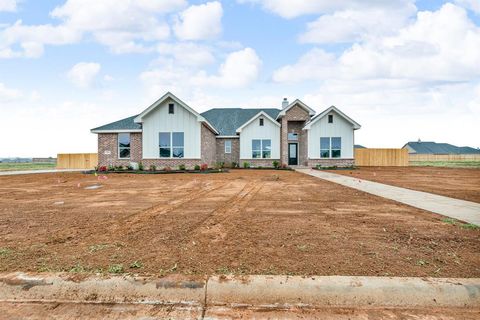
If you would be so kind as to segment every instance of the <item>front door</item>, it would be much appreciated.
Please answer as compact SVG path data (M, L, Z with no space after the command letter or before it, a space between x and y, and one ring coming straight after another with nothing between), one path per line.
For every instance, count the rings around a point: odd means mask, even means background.
M298 144L296 143L289 143L288 146L288 165L298 165Z

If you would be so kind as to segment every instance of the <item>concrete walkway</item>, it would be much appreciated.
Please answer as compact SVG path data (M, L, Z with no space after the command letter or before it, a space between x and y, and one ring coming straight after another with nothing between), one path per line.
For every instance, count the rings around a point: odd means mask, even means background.
M317 170L309 169L297 169L296 171L329 181L372 194L396 201L418 208L433 212L442 215L480 226L480 204L468 201L460 200L424 192L407 189L365 180Z
M13 171L0 171L0 176L17 175L34 174L47 173L51 173L72 172L80 172L90 170L88 169L52 169L50 170L33 170Z

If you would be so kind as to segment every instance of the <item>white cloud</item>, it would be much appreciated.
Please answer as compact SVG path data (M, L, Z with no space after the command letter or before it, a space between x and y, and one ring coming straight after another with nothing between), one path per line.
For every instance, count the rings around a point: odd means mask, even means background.
M245 49L231 53L227 57L224 63L220 66L218 75L209 76L203 73L194 78L193 80L195 84L203 86L210 86L232 88L239 88L246 87L257 79L261 68L262 62L256 53L252 48L245 48Z
M310 80L315 79L320 80L329 78L342 79L355 79L359 80L379 78L390 79L407 79L419 81L469 81L480 76L480 28L470 21L464 9L451 4L446 4L437 11L433 12L419 12L415 22L401 29L394 36L374 37L355 44L336 59L327 55L320 49L313 49L300 58L297 63L280 68L274 74L274 80L280 82L290 82Z
M87 88L92 86L101 68L101 65L97 63L87 62L80 62L73 66L69 71L67 75L70 81L75 85L80 88Z
M480 1L476 0L454 0L455 3L468 9L478 14L480 14Z
M157 51L161 56L165 56L173 58L175 64L185 66L205 66L211 64L215 62L215 58L210 47L203 45L196 44L191 42L183 42L181 43L162 43L157 46Z
M3 102L7 102L12 101L21 97L22 95L21 91L16 89L9 88L4 84L0 82L0 101Z
M164 16L182 8L187 4L186 0L139 1L131 0L118 1L114 0L68 0L62 5L57 7L51 12L51 16L62 21L57 25L46 24L42 25L23 25L21 20L12 25L0 28L0 58L27 57L37 57L42 54L44 45L61 45L79 42L86 35L90 35L99 43L108 47L114 53L148 52L154 50L150 43L167 39L170 35L170 28L166 22ZM12 49L19 43L23 50Z
M223 13L222 5L219 1L214 1L199 5L192 5L178 15L174 26L174 30L177 37L182 40L196 40L211 39L221 34L222 30L221 20Z
M397 0L393 1L371 0L345 0L341 1L321 0L249 0L236 0L240 3L248 3L259 4L265 9L285 18L294 18L302 15L331 13L340 10L353 10L379 8L392 9L402 8L406 6L413 6L414 0Z
M15 12L17 9L17 0L0 0L0 12L4 11L7 12Z

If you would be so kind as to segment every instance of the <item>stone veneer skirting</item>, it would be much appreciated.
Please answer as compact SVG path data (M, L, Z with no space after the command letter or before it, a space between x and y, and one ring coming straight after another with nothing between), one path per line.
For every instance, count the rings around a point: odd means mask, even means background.
M329 167L335 166L340 167L349 167L354 165L356 160L352 159L340 159L330 158L328 159L309 159L308 162L308 166L311 167L315 167L318 165Z

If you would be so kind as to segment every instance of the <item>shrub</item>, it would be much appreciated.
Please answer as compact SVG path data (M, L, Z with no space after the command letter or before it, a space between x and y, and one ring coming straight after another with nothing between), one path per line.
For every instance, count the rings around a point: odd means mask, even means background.
M237 168L238 167L238 163L234 162L232 162L231 165L232 168Z
M275 160L275 161L272 162L273 167L276 169L278 169L280 164L279 162Z
M217 162L215 166L217 169L223 169L225 167L225 163L223 162Z
M200 168L201 171L206 171L208 168L208 164L205 163L201 165Z
M111 273L120 274L118 273L123 273L124 269L122 264L114 264L110 266L109 267L108 272Z
M194 170L199 171L200 169L200 164L199 166L198 164L194 166Z
M187 169L186 168L185 164L181 164L178 166L179 170L183 171Z
M150 165L150 171L156 171L156 166L154 165Z
M138 166L138 170L143 171L144 169L143 163L141 162L139 162Z
M247 169L245 168L250 168L250 163L248 162L244 162L243 165L244 168Z
M126 167L128 169L126 170L133 171L134 170L133 166L130 165Z
M99 169L99 171L103 172L107 171L107 167L105 166L100 166Z
M166 167L165 166L163 170L166 171L171 171L172 170L171 167L167 166Z
M108 171L115 171L115 167L113 165L109 165L108 167Z
M113 170L116 171L122 171L124 169L123 166L115 166Z

